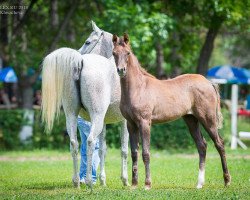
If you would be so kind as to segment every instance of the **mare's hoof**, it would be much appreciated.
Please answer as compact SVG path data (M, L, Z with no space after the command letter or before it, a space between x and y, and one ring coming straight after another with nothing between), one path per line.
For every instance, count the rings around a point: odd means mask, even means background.
M121 177L121 178L123 185L123 186L127 187L125 186L130 186L129 182L128 184L128 179Z
M92 192L93 185L92 180L87 180L86 178L85 182L87 187L91 189Z
M106 176L100 176L99 181L100 179L100 185L102 186L106 186Z
M104 187L106 187L106 182L104 181L100 181L100 185Z
M202 184L198 184L196 188L198 189L202 189L203 185Z
M75 188L80 188L80 179L78 175L77 177L73 177L72 179L73 185Z
M73 180L73 186L78 189L80 188L80 181L78 182L74 182Z
M126 187L130 187L130 184L127 182L122 184L124 185L122 186Z

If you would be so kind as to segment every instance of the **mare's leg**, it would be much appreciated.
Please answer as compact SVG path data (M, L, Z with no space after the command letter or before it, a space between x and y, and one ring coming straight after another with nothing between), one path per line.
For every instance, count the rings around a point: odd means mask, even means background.
M127 122L127 126L129 133L130 145L131 149L132 165L132 187L135 188L137 187L138 183L138 153L139 147L139 131L137 127L134 123Z
M199 128L199 123L197 119L192 115L187 115L183 117L183 118L187 125L189 129L191 135L196 145L199 155L199 171L197 187L198 189L202 188L205 182L205 165L206 153L207 145L205 140L203 137Z
M65 92L64 96L68 98L63 98L62 102L64 111L66 118L66 124L67 130L70 140L70 149L73 161L73 175L72 180L75 187L79 188L80 186L80 180L78 170L78 157L79 146L77 138L77 118L79 111L80 107L79 100L76 88L72 86L71 87L67 87L64 92Z
M141 135L142 143L142 156L145 167L145 172L146 176L145 181L145 189L147 190L151 188L151 183L150 166L150 126L151 124L149 120L144 120L140 122L140 125L139 130Z
M202 123L205 129L206 130L213 141L218 152L221 158L222 167L225 185L226 186L230 185L231 179L231 177L227 166L226 155L225 156L224 142L222 138L220 136L217 127L217 121L216 116L214 116L207 114L205 118L202 121Z
M66 115L66 121L67 131L69 135L70 139L70 149L73 161L73 175L72 180L75 187L79 188L80 186L80 180L78 172L78 157L77 157L79 149L77 148L79 147L77 137L77 115L76 115L65 113Z
M107 150L106 143L106 137L105 139L106 133L106 126L104 123L102 131L99 138L99 143L100 147L99 149L100 165L100 183L101 185L106 186L106 179L105 168L105 164L106 148Z
M105 113L106 112L98 114L96 112L95 115L91 116L91 128L90 133L87 140L87 168L86 181L86 185L90 186L91 190L92 188L92 162L94 146L95 146L97 137L99 136L102 131L104 123L104 119ZM104 141L98 141L102 143Z
M127 122L125 119L122 123L121 140L121 158L122 156L121 165L121 179L123 183L124 186L129 186L128 179L127 161L128 153L128 141L129 135L127 127Z

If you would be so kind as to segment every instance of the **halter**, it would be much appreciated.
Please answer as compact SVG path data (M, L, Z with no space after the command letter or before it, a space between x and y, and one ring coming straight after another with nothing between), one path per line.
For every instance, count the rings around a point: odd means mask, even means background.
M102 31L98 39L92 48L88 53L91 53L96 46L99 42L101 38L102 37L104 32Z

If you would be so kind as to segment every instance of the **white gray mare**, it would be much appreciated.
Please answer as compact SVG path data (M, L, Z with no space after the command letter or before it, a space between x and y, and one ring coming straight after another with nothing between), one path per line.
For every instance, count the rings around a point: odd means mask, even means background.
M46 125L47 131L52 129L54 120L59 116L61 105L65 113L67 130L70 138L70 147L73 160L73 185L80 188L78 165L78 160L77 156L79 147L77 139L77 118L78 114L92 124L87 142L87 169L86 184L92 188L92 162L93 148L98 135L100 146L99 152L100 160L100 181L101 185L106 185L106 178L104 165L105 161L106 147L106 142L105 138L106 130L106 124L122 122L121 143L121 154L122 158L121 173L121 178L124 186L128 185L127 163L128 147L128 134L126 122L121 113L119 108L121 91L120 86L120 81L116 69L112 54L113 45L112 40L112 34L101 30L92 22L93 31L80 50L78 51L68 48L61 48L46 56L43 63L42 76L42 118Z

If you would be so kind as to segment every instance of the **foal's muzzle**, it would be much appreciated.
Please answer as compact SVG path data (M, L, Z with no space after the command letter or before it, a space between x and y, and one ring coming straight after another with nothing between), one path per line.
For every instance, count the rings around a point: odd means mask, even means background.
M120 68L117 68L118 75L121 77L124 77L126 74L126 68L124 67Z

